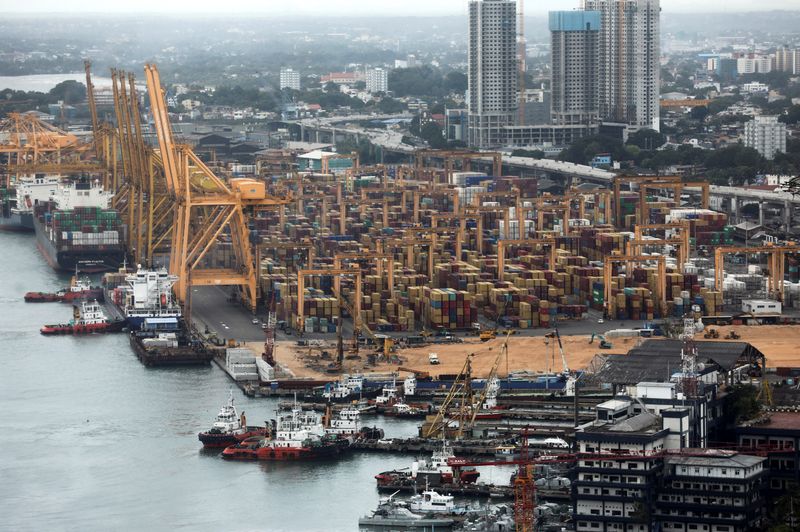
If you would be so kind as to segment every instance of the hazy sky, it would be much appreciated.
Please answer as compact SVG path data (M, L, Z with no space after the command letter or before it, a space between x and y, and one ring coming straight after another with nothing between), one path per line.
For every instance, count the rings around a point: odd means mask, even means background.
M442 15L466 14L467 0L232 0L221 2L216 0L79 0L70 2L62 0L0 0L0 12L107 12L111 13L138 12L216 13L233 15L244 12L280 15L393 15L397 14ZM799 0L660 0L664 12L685 12L742 11L779 9L795 10L800 9ZM578 6L580 0L526 0L525 7L528 14L542 14L549 10L570 9Z

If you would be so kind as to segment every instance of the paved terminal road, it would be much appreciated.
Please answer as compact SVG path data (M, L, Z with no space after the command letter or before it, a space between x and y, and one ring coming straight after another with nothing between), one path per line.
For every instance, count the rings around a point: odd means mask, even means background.
M232 339L239 341L263 341L264 335L260 324L252 324L253 314L239 304L227 300L233 288L210 286L193 288L192 305L193 321L202 332L206 327L211 331L216 332L219 338ZM607 320L602 324L597 323L600 313L592 310L586 320L559 321L558 327L562 335L590 335L594 332L603 333L611 329L643 327L643 321L627 321ZM552 329L535 328L518 330L518 334L524 336L542 336L552 331ZM301 336L306 339L322 339L335 341L335 334L308 333ZM352 322L348 320L344 323L343 334L346 344L352 339ZM278 339L299 339L298 335L287 336L278 332ZM395 337L401 337L417 333L402 332L389 334ZM485 320L481 320L484 327L492 327L494 324ZM266 316L258 315L259 320L264 320Z
M192 288L192 318L199 330L203 331L206 327L211 331L216 332L219 338L232 339L239 341L263 341L264 333L261 328L261 324L252 324L253 314L239 304L228 300L233 288L227 287L208 286Z

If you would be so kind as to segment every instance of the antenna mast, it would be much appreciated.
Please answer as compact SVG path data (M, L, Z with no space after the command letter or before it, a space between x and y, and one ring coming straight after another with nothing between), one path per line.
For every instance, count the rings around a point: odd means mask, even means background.
M683 345L681 355L681 390L685 397L693 397L697 395L697 347L694 341L695 327L695 320L691 316L683 319L683 335L682 333Z

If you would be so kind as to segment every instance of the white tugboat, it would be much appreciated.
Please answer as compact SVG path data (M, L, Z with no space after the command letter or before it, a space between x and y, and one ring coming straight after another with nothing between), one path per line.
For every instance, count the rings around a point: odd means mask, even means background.
M325 433L336 435L353 440L357 437L361 430L360 413L356 407L352 406L348 406L339 412L338 416L332 418L330 422L330 426L325 428Z
M244 412L239 416L234 405L233 391L230 391L228 403L222 406L210 430L198 434L198 439L203 443L205 447L226 447L237 443L249 437L260 436L265 435L266 429L262 427L247 427Z
M376 406L380 409L386 408L391 406L397 401L398 397L397 392L396 380L394 377L391 385L385 385L382 389L380 396L376 397L375 402Z

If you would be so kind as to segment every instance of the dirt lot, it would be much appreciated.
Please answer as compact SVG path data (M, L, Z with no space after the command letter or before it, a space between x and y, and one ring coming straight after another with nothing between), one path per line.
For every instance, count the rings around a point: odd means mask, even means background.
M432 345L420 348L404 349L396 353L401 359L401 364L382 363L374 367L364 368L363 363L352 360L345 360L345 370L353 372L359 371L385 373L395 371L399 365L406 367L429 372L436 375L458 373L463 366L467 354L474 354L472 368L476 378L488 373L502 347L503 340L499 338L486 342L481 342L475 338L466 338L464 343ZM562 365L557 343L540 337L524 337L512 336L509 341L509 356L508 367L511 371L525 369L534 371L561 370ZM280 365L288 369L297 377L322 378L326 376L322 367L331 361L318 359L321 350L297 347L293 341L276 342L276 358ZM624 353L635 345L632 339L615 339L614 349L599 351L597 340L589 346L589 336L562 337L566 357L571 368L584 368L596 353ZM440 361L440 365L429 365L428 354L436 352ZM506 375L506 364L503 358L499 368L500 375ZM253 344L252 349L261 349L261 344ZM366 353L362 351L362 362Z
M721 341L728 332L735 330L741 337L740 341L750 343L766 355L768 367L790 366L795 367L800 366L800 326L782 325L765 325L763 326L734 326L710 327L719 331ZM698 335L698 340L702 340L703 333Z
M397 352L402 362L389 364L383 363L366 369L363 364L366 354L362 350L362 360L345 360L345 371L389 373L396 370L399 365L435 374L455 374L461 370L467 354L474 354L472 366L473 374L478 377L487 375L501 348L504 339L500 338L483 343L476 338L465 338L464 343L433 345L420 348L406 349ZM768 366L800 366L800 326L738 326L734 327L715 327L720 333L720 340L733 328L742 336L741 340L752 344L766 354ZM529 337L511 336L508 346L509 359L508 370L559 371L563 368L557 344L542 337ZM331 361L319 359L320 349L297 348L294 341L278 341L276 345L276 357L280 364L298 377L327 378L323 368ZM584 369L596 354L623 354L636 345L636 339L626 338L612 338L613 348L609 350L599 350L597 340L590 345L588 335L562 336L567 361L571 369ZM437 365L429 365L428 354L436 352L441 363ZM499 365L499 374L503 377L506 373L506 363L504 358ZM255 352L260 353L264 344L251 345ZM697 341L703 341L702 333L697 335ZM326 348L333 354L334 349Z

